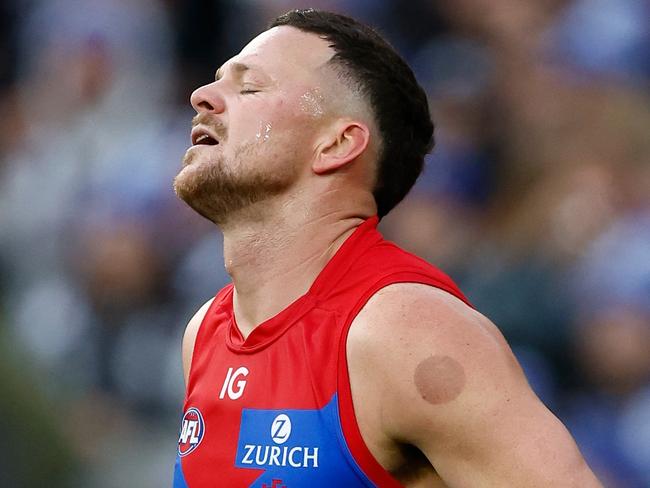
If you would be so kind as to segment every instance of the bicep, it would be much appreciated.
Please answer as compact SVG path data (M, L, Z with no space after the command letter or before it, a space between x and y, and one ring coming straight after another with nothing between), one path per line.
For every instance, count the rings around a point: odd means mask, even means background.
M214 298L212 298L205 303L194 315L189 321L184 333L182 341L182 359L185 385L187 386L189 378L194 346L200 326Z
M508 374L489 368L489 374L478 374L469 367L467 390L443 412L423 400L417 407L426 427L414 439L414 444L427 456L442 478L451 486L494 487L544 487L553 486L578 487L594 487L599 485L584 461L574 441L564 426L540 401L529 388L521 373L515 372ZM473 375L478 376L478 381L471 380Z
M414 444L426 455L441 477L451 486L494 487L538 487L559 486L583 488L600 486L585 463L573 439L561 422L544 406L531 389L520 367L506 342L496 328L483 317L475 317L481 323L465 325L469 329L456 337L452 336L449 343L441 342L443 351L439 354L426 355L413 366L413 381L408 383L414 407L413 425L418 426L413 435Z

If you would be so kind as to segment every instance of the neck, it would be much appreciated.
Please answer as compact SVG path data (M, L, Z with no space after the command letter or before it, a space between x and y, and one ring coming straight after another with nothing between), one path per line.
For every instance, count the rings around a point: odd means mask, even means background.
M224 231L224 255L226 268L234 283L234 313L242 336L247 337L257 325L274 316L308 291L315 279L343 243L363 221L374 213L372 204L367 211L332 211L316 215L302 204L296 208L285 203L281 215L259 221L230 225Z

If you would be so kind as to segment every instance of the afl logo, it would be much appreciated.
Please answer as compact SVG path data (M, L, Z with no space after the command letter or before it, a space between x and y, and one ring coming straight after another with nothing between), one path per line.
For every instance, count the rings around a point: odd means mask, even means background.
M291 421L289 417L285 414L279 414L273 421L271 427L271 437L273 441L277 444L281 444L285 443L288 439L291 433Z
M192 407L187 410L183 417L180 436L178 443L178 452L179 456L186 456L198 447L204 436L205 430L205 426L203 418L200 412L197 408Z

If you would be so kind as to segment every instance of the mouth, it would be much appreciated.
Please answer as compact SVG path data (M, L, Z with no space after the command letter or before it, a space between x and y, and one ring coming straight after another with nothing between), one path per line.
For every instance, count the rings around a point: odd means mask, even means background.
M219 141L216 136L208 130L202 127L195 127L191 133L191 141L193 146L202 145L207 145L211 146L218 145Z

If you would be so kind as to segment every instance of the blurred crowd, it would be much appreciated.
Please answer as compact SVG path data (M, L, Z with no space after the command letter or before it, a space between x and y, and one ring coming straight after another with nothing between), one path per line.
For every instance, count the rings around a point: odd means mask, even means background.
M537 393L571 431L588 461L608 488L650 487L650 22L649 0L313 0L308 5L290 0L8 0L0 4L0 427L0 487L154 487L170 485L184 390L179 347L184 326L195 310L229 280L223 268L219 231L176 200L170 185L189 142L191 90L211 80L215 70L278 15L291 8L310 6L346 13L377 27L409 62L429 95L438 141L414 190L380 225L386 236L449 272L479 309L501 327Z

